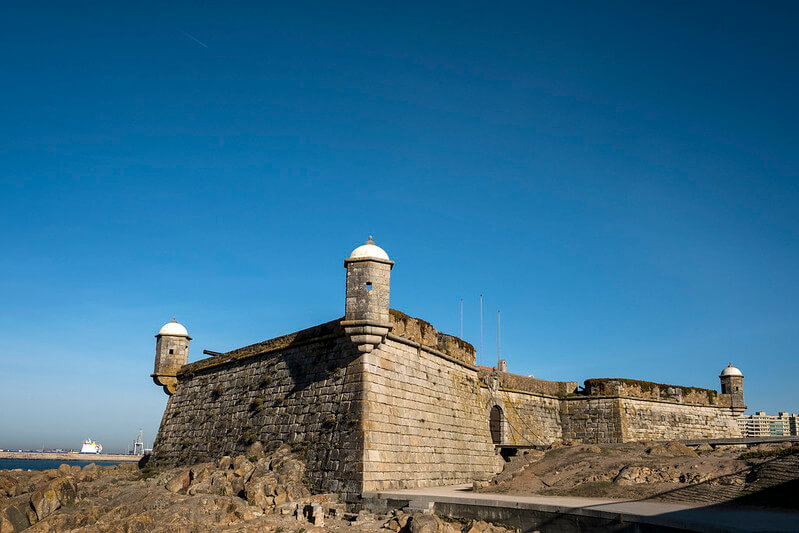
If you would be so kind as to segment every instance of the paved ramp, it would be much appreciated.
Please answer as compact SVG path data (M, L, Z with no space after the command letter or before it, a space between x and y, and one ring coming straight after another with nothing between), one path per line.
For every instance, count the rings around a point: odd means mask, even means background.
M799 532L799 513L767 511L756 509L733 509L715 506L703 506L680 503L645 501L625 501L589 498L542 496L520 496L472 492L469 485L419 489L387 491L363 494L364 498L386 503L390 507L410 507L415 510L433 510L440 515L464 518L485 518L517 527L524 531L558 532L577 531L639 531L682 530L705 532L753 532L758 531Z

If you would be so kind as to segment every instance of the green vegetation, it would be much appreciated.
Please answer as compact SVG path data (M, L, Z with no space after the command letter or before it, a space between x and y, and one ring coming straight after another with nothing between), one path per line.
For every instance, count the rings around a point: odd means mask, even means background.
M777 457L787 456L795 454L799 454L799 446L795 445L789 448L770 450L761 450L742 453L738 458L741 460Z

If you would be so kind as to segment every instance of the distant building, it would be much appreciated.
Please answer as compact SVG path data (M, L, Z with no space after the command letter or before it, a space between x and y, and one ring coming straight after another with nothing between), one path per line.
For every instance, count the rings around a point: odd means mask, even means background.
M768 415L763 411L759 411L752 415L746 415L738 418L738 424L744 437L792 436L799 436L799 416L796 414L791 414L787 412L779 412L778 415Z

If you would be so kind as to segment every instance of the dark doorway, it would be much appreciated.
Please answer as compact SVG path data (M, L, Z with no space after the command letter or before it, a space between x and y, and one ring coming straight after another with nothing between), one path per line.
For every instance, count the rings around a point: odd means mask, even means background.
M502 440L502 409L496 405L492 407L490 414L490 431L493 444L501 444Z

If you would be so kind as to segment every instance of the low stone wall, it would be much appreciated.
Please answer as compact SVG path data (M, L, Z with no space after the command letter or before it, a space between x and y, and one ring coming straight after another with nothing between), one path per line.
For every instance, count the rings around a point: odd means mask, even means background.
M498 377L500 387L507 390L520 391L559 397L574 393L577 388L577 381L565 382L551 381L504 372L499 372L492 368L482 367L478 367L479 379L484 383L488 383L490 376L494 375Z
M623 435L625 441L656 440L676 440L733 437L740 437L741 433L734 416L730 410L725 408L680 405L679 404L641 400L623 399L620 402L621 415L624 421Z
M179 374L177 391L168 401L154 449L155 461L168 465L218 459L222 455L244 453L249 444L259 440L271 449L283 442L290 443L307 461L309 482L314 489L326 492L340 492L347 496L355 496L361 492L363 433L360 413L364 399L362 392L362 363L359 353L342 333L316 337L307 331L260 344L261 354L255 346L238 350L226 356L211 358L185 366ZM337 333L334 326L315 331Z
M485 478L497 470L497 457L491 441L488 421L490 405L483 402L475 368L444 357L420 346L414 346L393 336L364 357L364 393L368 399L363 409L364 439L364 490L368 491L465 483Z
M672 402L615 397L589 398L568 398L561 401L561 418L563 429L563 439L591 443L625 442L647 440L662 441L704 438L737 437L741 434L731 410L722 407L689 405Z

